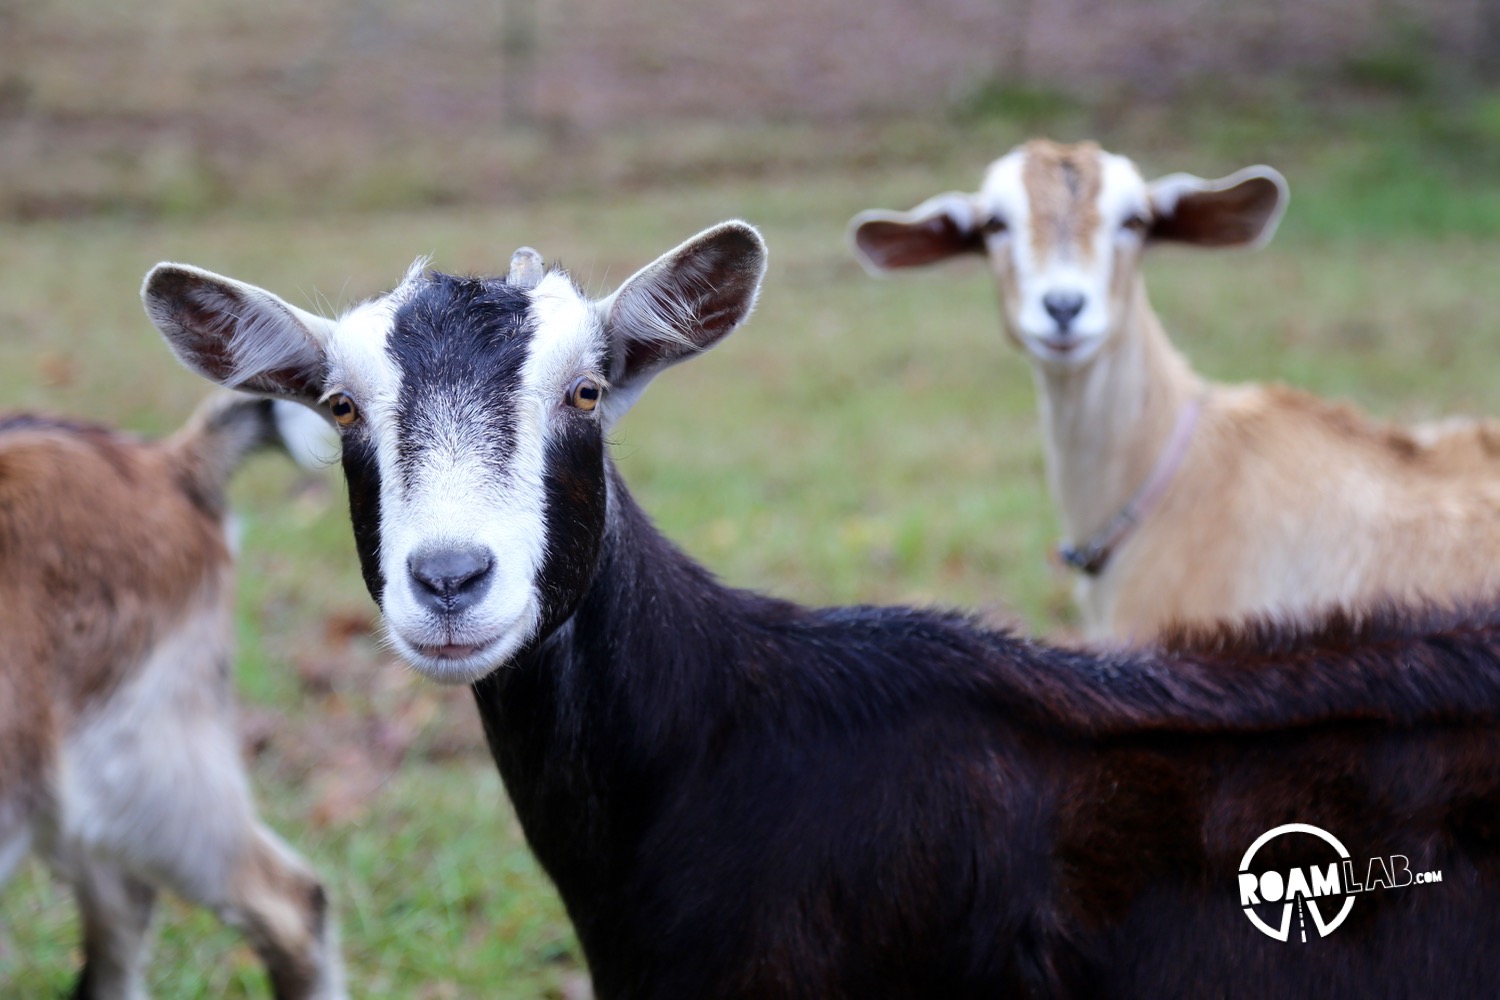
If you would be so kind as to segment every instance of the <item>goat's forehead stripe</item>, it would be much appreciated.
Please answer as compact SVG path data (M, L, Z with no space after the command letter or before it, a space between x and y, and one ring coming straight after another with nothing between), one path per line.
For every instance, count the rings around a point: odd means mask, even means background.
M1112 225L1133 213L1146 213L1149 209L1147 188L1138 170L1128 158L1100 150L1090 142L1068 147L1048 142L1034 142L1018 148L991 164L980 190L980 201L988 211L1004 220L1012 232L1023 239L1025 256L1041 261L1058 252L1087 259L1096 254L1101 225Z
M1022 181L1032 213L1031 238L1037 257L1044 257L1051 253L1076 254L1086 259L1092 256L1092 236L1100 222L1098 199L1101 175L1100 152L1092 144L1064 147L1049 143L1031 143L1024 150Z

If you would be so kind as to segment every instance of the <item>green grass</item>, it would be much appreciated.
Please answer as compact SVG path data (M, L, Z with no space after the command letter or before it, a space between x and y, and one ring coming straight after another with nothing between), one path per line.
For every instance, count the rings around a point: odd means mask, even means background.
M617 430L615 453L633 489L670 535L729 582L812 602L899 601L969 607L1046 634L1070 628L1069 579L1046 562L1057 527L1044 486L1030 371L1000 333L994 289L978 262L880 281L864 276L843 245L844 223L862 207L907 207L940 190L973 187L987 161L1021 136L1014 122L973 116L959 123L899 122L816 136L833 151L820 168L813 135L796 127L717 138L707 148L786 141L779 170L686 169L623 190L587 184L500 206L254 215L246 208L145 220L128 216L0 227L0 398L9 406L78 414L154 434L175 427L206 388L178 367L139 310L140 276L158 259L184 260L261 284L308 308L334 307L389 286L418 253L448 270L497 270L518 244L533 244L600 294L696 229L735 215L761 224L771 247L771 273L756 317L716 352L663 376ZM411 679L368 631L374 611L358 577L337 474L306 475L271 457L256 459L234 490L244 530L239 606L241 694L258 740L253 773L271 822L312 858L333 892L355 995L430 998L559 995L581 962L557 900L531 860L486 758L466 696ZM1148 264L1151 295L1177 341L1210 377L1284 380L1402 421L1455 413L1500 413L1500 311L1495 310L1500 224L1496 184L1469 165L1444 162L1421 142L1431 123L1393 122L1387 142L1357 115L1332 135L1307 125L1283 139L1249 115L1241 139L1205 124L1195 138L1145 115L1117 131L1137 143L1112 143L1158 169L1216 174L1264 158L1287 170L1295 197L1282 235L1260 254L1162 253ZM76 963L76 927L66 898L32 863L0 896L0 996L44 996L64 989ZM161 998L266 995L252 955L209 917L176 903L164 906L151 983ZM1069 108L1046 130L1065 136L1091 124Z
M280 788L263 806L272 824L295 834L299 846L328 877L336 894L354 995L373 997L494 997L527 1000L559 991L566 976L577 975L580 960L559 906L523 842L492 766L477 760L462 765L409 767L379 789L380 807L367 820L317 832L297 829L309 801L294 788ZM267 996L263 974L251 949L206 913L168 898L158 917L159 935L149 980L156 996L233 998ZM7 889L3 900L10 955L0 967L4 995L29 998L66 994L76 965L76 922L59 891L33 862Z

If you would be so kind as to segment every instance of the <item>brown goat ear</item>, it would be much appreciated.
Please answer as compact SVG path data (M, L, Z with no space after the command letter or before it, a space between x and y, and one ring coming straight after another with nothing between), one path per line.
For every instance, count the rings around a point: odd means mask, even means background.
M187 265L162 262L146 274L141 293L146 312L180 360L193 371L224 386L270 395L310 401L320 395L325 365L324 347L332 325L329 321L299 309L263 289Z
M703 231L637 272L613 294L595 305L602 315L611 350L610 392L606 397L606 418L617 419L658 372L712 346L744 322L754 307L766 268L766 246L758 231L746 222L730 221Z
M879 274L892 270L930 265L963 254L985 252L985 243L979 230L971 196L956 192L948 192L929 199L907 213L871 209L855 216L848 227L848 237L856 256L870 273Z
M1287 182L1279 172L1267 166L1253 166L1218 180L1205 180L1189 174L1171 174L1148 185L1153 217L1149 238L1154 241L1174 241L1202 247L1260 247L1272 238L1290 198Z

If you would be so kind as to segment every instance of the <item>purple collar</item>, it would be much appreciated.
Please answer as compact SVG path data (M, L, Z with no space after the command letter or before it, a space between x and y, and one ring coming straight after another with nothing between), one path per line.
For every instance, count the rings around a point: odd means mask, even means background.
M1067 565L1091 577L1101 574L1119 545L1125 540L1136 525L1148 515L1164 493L1181 464L1191 440L1202 409L1202 398L1196 396L1185 404L1179 412L1171 433L1148 479L1113 518L1079 546L1065 541L1058 545L1058 555Z

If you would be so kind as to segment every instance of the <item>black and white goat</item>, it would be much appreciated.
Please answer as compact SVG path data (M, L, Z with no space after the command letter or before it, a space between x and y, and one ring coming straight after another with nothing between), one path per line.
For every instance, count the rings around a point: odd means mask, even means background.
M184 362L208 378L325 407L341 428L354 531L365 577L397 647L422 674L471 685L494 754L528 839L569 908L600 997L834 997L1466 995L1500 977L1500 771L1500 618L1336 621L1317 634L1203 637L1172 652L1098 655L1054 649L943 614L896 608L810 609L722 586L660 536L633 500L606 453L607 431L660 370L716 343L749 314L764 270L764 244L749 225L726 222L671 251L598 303L522 249L504 280L411 271L397 288L332 321L311 316L259 289L183 265L159 264L143 287L147 310ZM1284 897L1271 878L1247 898L1240 865L1286 823L1322 827L1364 857L1403 857L1408 873L1442 871L1443 883L1354 896L1315 947L1275 940L1245 916ZM1323 840L1293 852L1279 838L1255 863L1311 864ZM1296 898L1322 922L1330 901Z
M346 995L334 928L323 887L304 861L258 819L240 752L231 672L233 561L224 523L226 481L250 451L283 441L278 417L304 415L300 408L232 392L211 396L176 435L156 444L102 428L31 416L0 417L0 885L33 847L73 889L81 910L85 961L75 997L120 1000L144 998L150 921L158 889L169 888L243 931L264 962L278 997L330 1000Z

